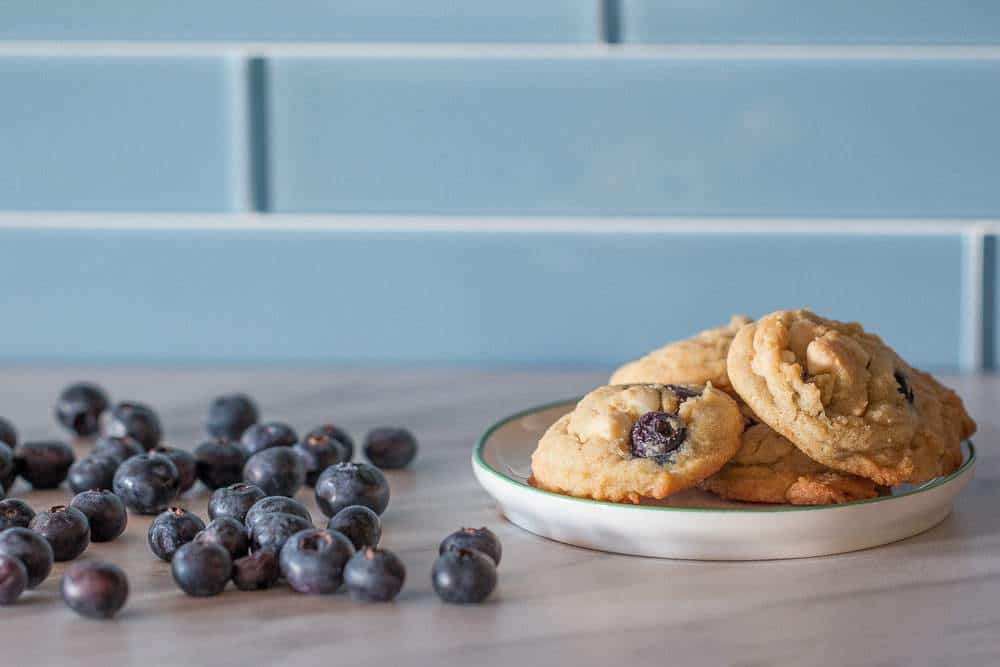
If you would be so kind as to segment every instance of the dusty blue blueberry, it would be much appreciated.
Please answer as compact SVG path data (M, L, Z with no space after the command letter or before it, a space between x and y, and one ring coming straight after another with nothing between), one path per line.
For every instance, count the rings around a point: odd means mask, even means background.
M303 530L313 529L312 523L298 515L279 512L266 514L255 521L250 532L250 549L255 552L264 549L272 549L279 552L287 540L293 535Z
M147 535L147 542L152 553L162 560L170 562L181 546L193 541L195 536L205 528L204 522L194 513L182 508L172 507L157 516L149 527Z
M658 463L662 464L667 462L671 459L672 455L683 443L686 437L686 429L679 417L669 413L656 411L652 411L644 414L638 419L631 431L631 452L633 456L641 458L651 458Z
M235 484L217 489L213 492L209 501L208 510L209 518L230 517L235 519L242 523L251 507L259 500L263 499L266 495L260 488L252 484L240 482Z
M357 550L366 547L376 547L381 537L381 522L377 514L365 506L356 505L344 508L328 520L327 529L345 534Z
M84 617L101 620L110 618L117 614L125 604L129 595L129 585L127 577L122 569L109 562L88 560L75 563L67 569L61 581L60 589L62 598L67 606Z
M242 523L231 517L219 517L212 520L196 538L210 541L218 544L226 549L234 560L244 556L248 553L249 545L249 539Z
M117 403L111 410L106 431L106 435L121 437L130 436L140 443L147 451L159 445L162 435L162 429L159 418L153 409L146 404L131 401Z
M253 400L245 394L235 393L217 397L211 403L206 424L206 431L214 438L223 438L233 440L238 440L248 428L258 421L258 409Z
M310 528L296 533L288 538L280 550L279 561L281 572L292 589L305 594L327 594L335 592L342 585L344 567L354 553L354 548L345 536L336 532Z
M364 505L380 515L385 511L390 499L390 490L386 478L378 468L364 463L342 463L327 468L318 478L315 489L316 502L325 515L332 516L344 508L353 505Z
M435 562L432 569L432 584L436 593L443 601L451 603L478 603L484 601L493 591L497 582L497 574L495 564L490 557L477 550L455 549L447 549Z
M116 459L120 464L129 458L145 453L145 450L139 442L133 438L126 436L119 437L115 436L103 436L97 440L92 453L110 456Z
M254 503L247 512L244 521L248 534L252 532L253 528L260 519L269 514L282 513L296 515L306 520L312 527L312 518L308 509L301 503L294 499L282 496L268 496Z
M139 514L155 514L163 511L178 495L179 473L172 461L164 456L156 454L144 454L129 458L119 466L114 478L113 489L129 509Z
M0 499L0 532L8 528L17 527L27 528L35 514L32 508L23 500L14 498Z
M272 549L263 549L234 561L233 566L232 579L237 588L245 591L262 590L270 588L276 584L280 577L280 568L278 560L278 554Z
M19 527L13 527L0 532L0 555L6 555L19 559L26 568L28 575L28 588L34 588L44 581L51 571L54 561L52 548L46 539L29 528Z
M0 555L0 606L5 606L13 604L27 588L28 582L28 576L26 568L20 560L14 557L6 555Z
M171 561L171 572L177 586L188 595L199 597L212 596L223 592L232 574L232 560L229 554L223 547L209 541L195 540L184 545L178 549Z
M56 488L65 480L69 470L75 459L73 451L67 443L59 441L37 441L23 443L16 448L15 453L16 464L20 476L32 485L36 489L51 489Z
M406 570L401 560L391 551L369 547L358 551L348 562L344 571L344 584L353 599L368 602L389 602L399 594L405 582Z
M107 395L101 387L91 383L82 382L70 385L61 392L57 400L55 408L55 414L59 423L72 432L81 437L88 437L97 433L100 426L100 417L108 409L109 403Z
M417 442L414 436L406 429L395 427L382 427L371 430L366 436L364 443L363 450L366 457L372 464L382 469L396 469L403 468L409 465L415 457L417 452Z
M269 422L271 423L255 424L245 430L241 438L241 443L250 456L269 448L278 447L292 447L299 439L294 429L287 424L279 422Z
M76 495L69 504L80 511L87 517L91 532L91 542L107 542L115 539L123 533L127 525L127 513L125 505L119 497L111 491L105 490L87 490Z
M281 446L264 449L251 456L244 466L243 473L243 481L256 485L268 495L293 497L305 483L306 471L304 462L294 448Z
M446 537L439 546L439 555L450 549L472 549L480 551L491 558L497 566L500 562L502 553L502 546L497 536L489 529L485 527L477 528L462 528Z
M172 461L177 469L179 474L178 491L179 494L183 493L192 488L196 480L196 462L194 456L189 452L185 450L173 447L157 446L149 452L164 456Z
M112 489L114 477L119 464L118 460L111 456L98 453L92 453L87 456L74 462L67 473L67 482L73 492L77 493L92 489Z
M58 562L72 560L82 554L90 543L90 528L88 519L81 511L70 506L59 505L36 514L29 524L29 528L45 538L49 543L52 549L54 560Z
M305 466L306 472L306 486L314 487L319 476L330 465L349 461L347 449L341 442L323 434L311 434L294 446L295 451L299 454Z
M242 481L243 468L247 458L246 452L239 444L224 440L212 440L200 444L194 451L197 478L210 489L216 489Z
M355 451L354 441L347 431L332 423L328 423L316 427L309 432L306 437L314 435L323 435L332 439L340 443L345 448L345 461L349 461L353 458Z

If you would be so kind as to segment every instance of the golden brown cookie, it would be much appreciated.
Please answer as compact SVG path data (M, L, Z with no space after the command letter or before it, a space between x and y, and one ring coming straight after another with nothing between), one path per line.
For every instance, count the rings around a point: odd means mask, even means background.
M825 319L807 310L775 312L740 329L728 351L727 368L733 388L760 418L813 459L838 470L859 475L888 486L906 482L919 483L954 471L961 462L961 441L976 429L957 396L927 374L912 368L875 335L864 331L861 325Z
M743 420L735 401L725 393L708 385L703 389L650 384L601 387L584 397L573 411L557 420L542 437L532 457L532 471L535 484L541 488L570 495L608 501L637 503L644 497L660 499L696 484L719 470L739 449Z
M726 355L731 342L740 328L753 321L744 316L734 315L727 325L703 331L688 339L671 343L621 367L612 374L609 385L652 382L701 385L711 382L715 387L726 390L731 384L726 371Z
M750 427L743 433L741 450L719 472L703 481L700 486L726 499L762 503L788 503L798 505L819 505L838 504L876 497L885 493L886 489L865 478L833 470L813 460L765 424L757 424Z

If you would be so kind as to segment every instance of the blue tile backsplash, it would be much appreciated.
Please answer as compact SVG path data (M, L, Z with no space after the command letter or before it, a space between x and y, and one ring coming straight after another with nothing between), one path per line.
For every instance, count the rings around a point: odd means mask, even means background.
M707 60L641 57L561 59L278 58L272 63L271 144L274 209L286 212L323 212L575 215L986 216L1000 213L1000 123L1000 61L878 61Z
M742 312L754 316L780 307L809 306L829 316L864 321L917 364L939 369L994 368L1000 345L997 234L1000 229L1000 2L934 0L821 3L815 0L443 0L247 1L131 3L120 0L0 2L0 363L21 360L541 364L611 365Z
M1000 44L1000 4L993 0L790 0L613 0L620 8L619 28L622 41L649 43L753 43L942 44Z

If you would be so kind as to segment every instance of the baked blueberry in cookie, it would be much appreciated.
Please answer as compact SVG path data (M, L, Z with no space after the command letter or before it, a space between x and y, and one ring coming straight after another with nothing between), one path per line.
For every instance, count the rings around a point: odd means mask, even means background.
M696 484L719 470L739 449L743 420L736 403L729 395L709 385L702 390L658 384L601 387L584 397L573 411L557 420L542 437L532 457L532 471L535 484L541 488L574 496L603 500L638 503L642 498L660 499Z

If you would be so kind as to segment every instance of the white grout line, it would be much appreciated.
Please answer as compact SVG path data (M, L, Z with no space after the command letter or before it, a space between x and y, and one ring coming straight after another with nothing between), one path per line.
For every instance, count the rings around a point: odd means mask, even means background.
M966 372L974 372L984 370L985 359L983 334L984 330L984 246L986 234L983 226L974 225L964 230L963 259L963 270L961 290L962 300L960 307L960 369Z
M782 233L815 234L844 233L867 235L890 234L894 235L980 233L1000 228L1000 220L901 219L755 218L633 217L446 216L309 214L89 212L0 211L0 229L18 229L149 230L289 231L293 230L386 232L549 233L619 234L640 233Z
M232 55L247 57L317 57L412 58L472 58L583 59L604 58L627 59L713 59L766 60L784 59L813 60L843 59L854 60L1000 60L1000 45L817 45L795 44L786 45L624 44L589 43L460 43L284 42L198 41L0 41L0 56L158 57L186 57Z

